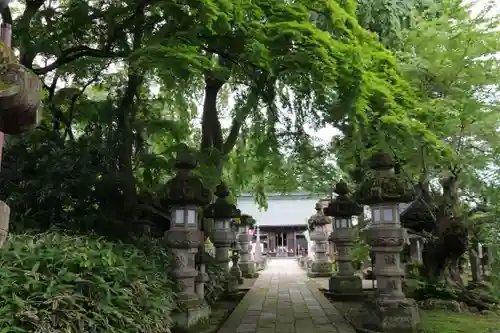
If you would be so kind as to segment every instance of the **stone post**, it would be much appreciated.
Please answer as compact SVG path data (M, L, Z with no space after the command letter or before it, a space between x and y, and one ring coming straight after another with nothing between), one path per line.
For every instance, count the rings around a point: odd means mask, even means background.
M195 280L198 275L195 265L195 255L203 242L203 234L199 227L199 220L198 216L199 208L211 202L211 193L197 176L191 172L196 166L197 162L193 155L185 149L177 154L175 166L178 170L176 176L167 183L166 190L160 201L162 209L171 211L170 228L164 235L173 255L173 275L178 285L177 302L178 308L173 315L174 322L181 327L188 328L209 316L210 309L203 298L195 292Z
M231 276L235 281L238 284L242 284L243 282L242 276L242 272L239 266L238 262L240 257L239 253L239 249L237 247L236 242L234 242L233 245L231 258L232 264L230 271Z
M261 252L262 254L260 239L260 231L258 223L256 223L255 228L256 241L255 245L254 256L254 261L255 261L257 266L260 267L261 263Z
M203 215L207 218L212 218L214 221L214 227L212 235L212 239L216 250L216 256L215 260L219 263L224 271L227 278L226 291L230 293L234 292L237 288L237 280L236 283L230 274L229 263L229 251L234 241L234 235L231 229L232 219L240 217L240 211L236 208L234 204L230 203L228 197L230 193L227 187L223 182L216 187L215 195L217 196L217 200L206 208Z
M338 266L338 273L330 277L329 284L329 291L342 297L357 296L362 295L362 282L359 276L354 275L354 269L351 256L353 246L357 236L357 229L352 226L352 217L360 215L363 211L361 207L348 196L348 189L347 185L344 181L340 181L335 188L335 193L338 195L336 199L331 201L327 208L324 211L327 216L333 216L332 224L333 230L331 237L337 249L337 255L336 259Z
M209 277L205 269L204 257L205 253L204 248L204 243L203 246L199 247L198 253L196 253L195 258L195 263L198 274L195 279L195 290L197 294L200 298L204 298L204 287L205 283L209 281Z
M330 223L330 219L324 214L321 203L318 202L315 208L317 213L311 217L310 222L311 229L310 234L310 238L314 243L314 259L308 272L308 276L313 278L316 277L329 277L332 273L332 263L329 259L327 254L328 252L328 237L325 226Z
M240 245L241 256L238 264L242 272L242 276L249 279L257 277L256 269L256 265L251 257L251 249L252 251L251 240L252 236L249 234L249 230L254 228L255 220L250 215L242 214L240 220L238 237L238 241Z
M0 200L0 249L4 244L8 236L9 225L10 213L10 209L8 205L4 202Z
M415 300L406 298L402 290L402 278L405 272L401 266L400 257L406 242L407 235L406 229L402 228L400 222L398 204L413 201L413 185L394 173L394 163L390 155L383 153L375 153L369 161L369 166L372 170L361 185L359 195L359 203L370 206L372 217L372 226L366 230L367 240L375 256L375 274L377 281L377 294L375 298L366 302L367 312L371 316L363 320L363 325L366 330L391 333L416 333L419 322L419 315Z

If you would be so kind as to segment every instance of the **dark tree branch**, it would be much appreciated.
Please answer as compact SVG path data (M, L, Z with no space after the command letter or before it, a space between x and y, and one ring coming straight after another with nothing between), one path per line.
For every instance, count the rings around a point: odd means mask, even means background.
M83 57L106 58L120 58L127 57L129 53L123 52L118 52L116 53L104 50L93 49L87 46L75 46L77 47L72 47L65 50L62 53L54 62L45 67L41 68L36 68L32 70L37 74L41 75L45 74L51 71L56 69L61 66Z
M233 119L229 134L223 146L223 154L226 155L233 149L236 144L243 122L235 118L236 119Z
M10 9L7 5L5 8L1 9L0 14L2 19L2 23L11 25L12 27L13 22L11 14Z
M27 0L26 3L26 7L18 23L21 28L29 29L30 24L36 14L42 6L46 0ZM29 34L23 34L20 43L20 64L21 64L30 69L32 68L34 59L36 56L36 52L30 48L30 38Z
M129 56L130 52L111 52L112 45L119 37L124 30L135 24L138 17L143 14L145 6L152 1L148 0L139 0L132 15L131 15L120 24L116 25L110 34L109 38L103 49L94 49L84 45L72 47L65 50L62 53L54 62L43 68L33 69L36 74L43 75L61 66L69 63L83 57L108 58L123 58Z

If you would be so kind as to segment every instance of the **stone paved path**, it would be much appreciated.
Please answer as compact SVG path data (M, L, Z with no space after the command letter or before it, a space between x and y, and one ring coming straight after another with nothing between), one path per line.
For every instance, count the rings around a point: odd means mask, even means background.
M296 261L292 259L276 259L268 261L268 268L260 273L259 277L251 289L223 325L218 333L355 333L354 329L349 325L341 315L317 288L317 284L308 279L305 272L301 270Z

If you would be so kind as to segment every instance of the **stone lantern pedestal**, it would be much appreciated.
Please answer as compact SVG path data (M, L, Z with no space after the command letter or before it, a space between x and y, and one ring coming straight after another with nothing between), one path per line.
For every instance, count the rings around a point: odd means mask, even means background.
M242 214L240 219L238 238L239 243L240 247L240 258L238 264L242 272L242 276L245 278L250 279L257 277L256 269L256 265L251 256L252 247L251 244L251 236L248 231L255 226L255 220L250 215Z
M407 238L406 229L402 228L399 219L399 203L410 202L413 198L413 190L411 185L393 172L394 163L390 155L383 153L377 153L369 160L369 165L373 172L361 185L358 202L370 206L372 214L372 225L366 232L367 240L375 257L375 266L374 271L377 281L377 294L375 298L366 302L366 316L363 320L363 328L370 331L393 333L416 333L420 322L418 308L414 300L406 298L402 290L402 280L404 273L400 257Z
M329 282L329 290L337 299L358 298L363 296L362 289L362 282L359 276L354 275L355 271L352 262L351 254L353 246L357 236L357 231L352 224L352 217L362 214L362 207L347 196L348 192L348 188L346 183L342 181L336 185L335 192L338 195L336 199L331 201L325 210L325 214L333 217L333 231L330 238L334 243L337 249L337 255L338 273L331 276Z
M178 153L176 161L177 175L167 183L165 194L160 200L160 204L163 209L171 211L170 229L165 234L166 241L171 250L173 257L173 275L179 289L176 300L178 308L173 312L173 319L178 326L188 328L209 316L210 309L200 292L195 290L195 281L199 274L195 266L195 254L203 243L203 235L199 227L198 209L211 201L211 193L204 186L200 179L191 172L196 166L196 159L186 151Z
M311 228L310 233L310 238L314 243L314 259L308 272L307 275L312 278L321 277L330 277L332 273L332 263L328 257L328 235L326 229L326 225L330 223L329 218L324 213L321 204L317 203L315 208L317 212L316 214L312 216L309 222Z
M234 235L231 226L233 218L240 218L240 211L235 206L229 202L228 197L230 193L227 187L223 182L216 187L215 195L217 196L217 200L206 208L203 215L207 218L212 218L214 221L214 227L212 235L212 239L216 250L216 260L223 270L227 279L226 290L229 293L236 292L238 285L237 281L235 282L230 272L229 264L230 258L229 250L234 241Z

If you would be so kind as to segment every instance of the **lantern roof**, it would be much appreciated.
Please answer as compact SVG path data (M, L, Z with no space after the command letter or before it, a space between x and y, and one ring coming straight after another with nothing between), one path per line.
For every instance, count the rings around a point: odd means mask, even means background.
M414 196L413 185L407 180L400 175L396 175L393 169L395 164L392 158L389 154L382 152L377 152L369 159L368 164L372 172L367 175L360 187L357 197L360 204L369 205L387 203L403 203L412 201Z
M344 218L348 218L360 215L363 211L362 207L358 204L349 196L348 197L349 192L347 184L345 181L341 180L341 181L337 183L334 191L337 195L336 199L331 200L328 206L324 209L324 213L328 216Z
M320 202L316 202L315 207L316 212L309 220L309 224L314 226L315 225L325 225L330 223L330 219L324 214L323 210L323 206Z
M245 214L241 214L240 219L240 221L241 225L248 226L252 228L255 226L256 222L256 221L251 215Z
M225 183L221 182L216 188L215 193L217 200L213 203L206 207L204 211L204 216L208 218L221 219L239 218L241 214L240 210L236 208L236 206L229 201L230 192L228 188Z
M176 175L166 185L164 194L160 201L162 208L166 208L172 205L183 206L187 206L191 205L196 206L204 206L211 202L212 196L211 192L204 184L200 177L194 174L193 171L197 165L197 161L193 153L188 150L186 146L178 152L176 157L175 166L178 170Z

